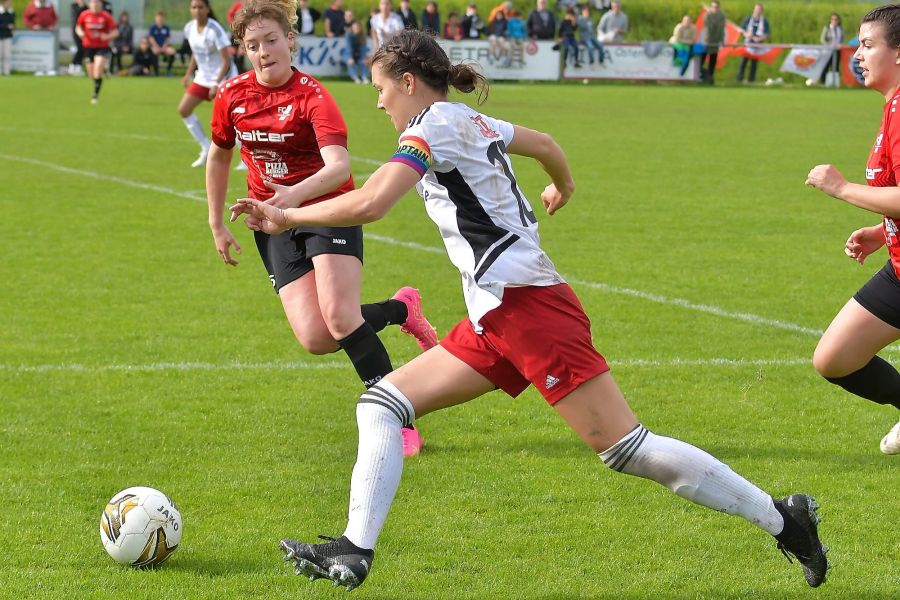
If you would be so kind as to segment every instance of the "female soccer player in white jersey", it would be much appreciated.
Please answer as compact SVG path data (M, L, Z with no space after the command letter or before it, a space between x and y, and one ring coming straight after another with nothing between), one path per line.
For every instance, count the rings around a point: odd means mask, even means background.
M241 155L248 166L248 195L280 207L297 206L305 202L329 203L330 199L353 189L345 121L331 95L318 81L292 68L292 50L295 44L293 25L298 20L294 0L251 0L237 13L232 25L234 36L243 46L254 69L221 85L213 109L211 146L206 175L210 224L218 253L226 264L236 265L229 248L241 249L223 222L223 210L233 146L242 139ZM256 245L298 341L313 354L325 354L344 349L366 387L374 384L392 369L388 354L376 332L391 324L397 324L425 350L437 344L436 332L423 315L417 289L402 287L391 300L360 307L361 277L363 250L362 227L298 228L275 235L255 232ZM403 431L405 455L417 454L423 442L420 433L411 425Z
M219 86L228 78L238 74L230 55L229 50L231 43L230 37L222 26L215 20L208 0L191 0L190 8L193 19L184 26L184 35L191 48L192 56L182 81L186 91L179 104L178 110L187 129L198 143L201 149L197 160L192 163L191 167L200 167L206 164L210 144L197 117L192 112L202 102L214 99Z
M288 209L245 199L232 207L232 217L248 212L247 223L252 229L274 232L293 226L346 226L378 220L414 186L424 198L426 211L439 229L450 259L461 273L468 314L436 347L415 358L361 395L357 408L359 436L358 457L352 473L348 525L342 537L318 545L283 539L281 548L303 576L327 578L350 589L362 583L371 568L374 547L399 483L402 467L400 428L414 418L467 401L500 387L515 397L531 383L606 465L618 471L658 481L684 498L719 511L740 515L777 538L779 548L798 557L810 586L824 582L828 565L817 531L816 503L809 496L798 493L777 501L707 453L681 441L653 434L638 422L616 384L603 357L593 348L589 321L578 300L539 245L536 218L516 182L509 153L535 158L552 181L541 194L542 203L551 216L568 202L575 188L565 155L549 135L499 120L447 99L450 86L468 93L487 83L469 65L452 65L432 36L407 29L393 37L373 55L372 74L378 102L400 134L398 151L368 179L363 187L325 203Z
M855 55L864 76L865 86L879 92L885 99L881 125L866 164L866 185L849 183L833 165L818 165L810 171L806 183L852 205L882 215L882 223L853 231L845 245L846 255L861 264L871 254L887 244L889 260L841 309L820 339L814 354L813 363L818 372L830 382L871 401L900 408L900 373L889 363L876 354L886 346L900 339L900 244L897 225L900 221L900 117L895 112L900 105L900 5L895 4L874 9L863 18L859 35L860 44ZM900 421L881 440L880 449L886 454L900 454Z

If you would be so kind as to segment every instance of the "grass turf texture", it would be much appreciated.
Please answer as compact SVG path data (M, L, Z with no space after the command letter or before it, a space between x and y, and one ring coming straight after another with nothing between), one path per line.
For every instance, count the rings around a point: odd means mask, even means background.
M344 591L294 577L275 549L279 537L340 533L345 523L347 486L356 448L354 405L361 386L344 355L309 357L295 343L245 227L232 227L244 249L239 268L225 268L217 258L206 223L202 171L188 168L197 150L174 110L182 91L173 80L109 80L98 106L89 106L90 83L83 79L0 79L0 180L3 342L0 346L0 539L0 597L273 598L344 597ZM552 133L568 153L579 189L569 206L550 219L536 207L545 179L532 162L515 159L518 181L537 209L545 247L579 294L594 325L594 336L636 412L648 428L704 447L774 495L807 490L822 502L823 534L835 566L820 598L889 598L900 588L896 459L878 453L878 440L897 419L896 411L851 397L817 377L808 361L817 337L844 301L884 262L883 251L862 268L843 257L842 243L853 229L879 220L802 186L811 165L831 161L858 182L878 124L880 104L877 94L855 91L732 89L639 86L495 85L486 112ZM377 551L374 570L356 598L810 597L798 566L786 563L768 536L745 522L687 503L656 484L611 473L575 437L532 388L515 402L498 392L420 421L428 445L421 456L406 462L403 481ZM364 300L380 300L407 283L421 288L427 312L442 334L465 314L458 283L418 197L410 195L382 222L368 226ZM105 556L96 533L103 504L118 490L134 485L156 486L176 499L185 519L183 545L165 567L149 573L120 568ZM396 137L369 88L330 82L350 127L354 173L363 177L392 152ZM418 348L393 326L382 335L396 364L413 358ZM230 198L243 195L243 174L231 177Z

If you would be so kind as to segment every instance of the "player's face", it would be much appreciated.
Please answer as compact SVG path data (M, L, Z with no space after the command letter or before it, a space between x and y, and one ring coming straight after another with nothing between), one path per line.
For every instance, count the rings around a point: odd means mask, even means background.
M396 80L382 70L380 63L374 63L371 68L372 80L372 85L378 93L377 108L384 111L390 118L395 128L398 132L404 131L408 122L416 113L411 107L411 97L407 92L406 82Z
M98 13L102 11L102 4L101 0L90 0L89 5L89 9L94 13Z
M208 19L210 8L203 0L192 0L190 7L191 17L196 20L203 21L209 20Z
M885 94L892 92L900 83L900 66L898 62L900 58L900 49L888 45L883 26L879 23L868 22L861 25L859 36L860 44L855 54L855 58L859 61L866 87L874 89Z
M285 83L291 77L291 50L293 42L293 33L286 34L278 23L272 19L261 18L247 27L243 42L245 51L256 73L258 81L264 85L276 87Z

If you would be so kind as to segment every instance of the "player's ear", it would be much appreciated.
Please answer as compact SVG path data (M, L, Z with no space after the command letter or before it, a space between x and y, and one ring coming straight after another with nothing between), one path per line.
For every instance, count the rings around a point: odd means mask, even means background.
M296 50L296 43L295 36L293 31L289 31L287 34L289 48L292 53Z
M408 95L413 95L415 92L416 82L415 77L411 72L407 72L402 75L401 80L401 89Z

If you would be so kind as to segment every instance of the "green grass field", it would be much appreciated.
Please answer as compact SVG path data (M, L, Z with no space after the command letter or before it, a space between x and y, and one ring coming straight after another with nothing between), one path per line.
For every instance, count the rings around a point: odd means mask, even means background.
M898 459L879 454L877 441L898 420L896 411L854 398L818 378L809 362L819 331L886 257L882 253L862 268L844 257L841 246L853 229L879 221L802 185L811 165L831 161L858 182L878 124L881 101L875 92L750 88L713 89L673 86L495 85L485 112L552 133L568 152L579 189L571 203L554 218L540 217L544 245L580 296L594 325L595 340L644 425L703 447L776 496L807 490L822 503L822 534L834 566L827 584L813 593L768 536L745 522L689 504L654 483L614 474L583 446L533 389L514 401L498 393L421 420L427 448L405 466L403 481L378 549L373 573L353 598L541 598L896 598L900 584ZM295 342L245 227L232 227L244 248L240 266L228 269L217 259L207 225L203 172L189 168L197 149L174 111L182 91L176 79L107 80L99 106L91 106L88 79L15 77L0 80L0 274L0 506L0 598L343 598L345 591L295 577L275 549L279 537L342 533L356 446L355 401L361 386L345 356L309 357ZM409 195L384 221L368 226L364 300L381 300L406 283L421 288L427 312L442 334L465 315L459 284L417 196ZM148 573L119 568L105 554L98 540L98 518L108 497L133 484L155 486L174 497L184 516L185 535L178 553L162 568ZM363 177L392 152L397 137L368 87L329 83L348 120L355 175ZM416 345L393 327L382 335L396 364L416 356ZM515 162L520 185L534 202L545 183L536 164ZM234 175L230 196L243 196L242 177Z

